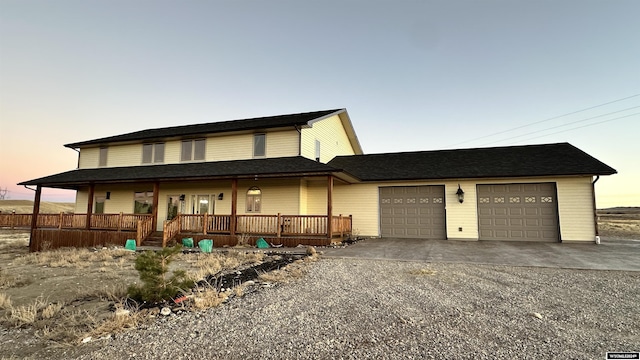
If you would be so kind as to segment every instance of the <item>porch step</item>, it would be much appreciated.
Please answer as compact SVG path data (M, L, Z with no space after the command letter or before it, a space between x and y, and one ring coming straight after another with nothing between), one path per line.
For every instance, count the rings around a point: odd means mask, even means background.
M142 246L162 246L163 236L163 232L161 231L156 231L150 235L143 241Z

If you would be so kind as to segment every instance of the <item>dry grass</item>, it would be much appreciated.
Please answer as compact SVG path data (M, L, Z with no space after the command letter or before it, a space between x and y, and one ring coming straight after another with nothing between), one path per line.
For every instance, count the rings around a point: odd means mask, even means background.
M251 247L250 242L249 244L250 236L247 234L242 234L238 236L237 237L237 242L235 246L236 247L244 248Z
M421 268L419 269L414 269L409 271L409 274L419 276L432 276L436 274L437 272L438 271L426 268Z
M0 293L0 310L9 309L12 307L12 303L10 297L5 293Z
M53 250L31 253L15 259L15 265L36 265L54 267L61 267L83 269L94 266L98 262L105 266L114 266L121 269L126 265L133 266L133 261L135 257L135 253L122 249L112 249L92 250L84 248L61 248Z
M34 302L26 305L15 307L10 307L7 309L9 313L6 320L15 326L19 327L32 324L39 318L38 313L40 312L48 306L49 306L48 302L44 300L42 296L36 298Z
M224 270L234 269L249 264L256 264L262 262L264 258L264 254L260 252L256 253L252 252L247 253L238 251L230 251L225 254L216 252L210 253L180 254L176 256L176 261L185 262L190 266L187 270L187 275L191 280L198 281L205 279L208 275L214 275Z
M222 304L228 298L229 294L226 292L220 292L214 287L210 285L203 287L197 287L193 291L193 296L189 304L190 308L196 310L200 310L208 308L216 307Z

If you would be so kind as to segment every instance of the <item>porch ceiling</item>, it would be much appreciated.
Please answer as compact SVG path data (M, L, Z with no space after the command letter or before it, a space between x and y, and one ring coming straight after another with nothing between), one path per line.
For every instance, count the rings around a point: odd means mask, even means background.
M341 172L341 170L303 157L291 157L211 162L140 166L81 169L74 170L19 183L18 185L38 185L46 187L76 189L80 186L92 183L118 183L186 180L221 179L263 177L291 177L329 175Z

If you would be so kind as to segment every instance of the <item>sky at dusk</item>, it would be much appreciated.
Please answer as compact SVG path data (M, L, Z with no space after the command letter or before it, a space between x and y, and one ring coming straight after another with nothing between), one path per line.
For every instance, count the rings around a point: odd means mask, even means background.
M596 185L597 207L640 205L640 0L473 1L395 1L355 0L333 1L145 1L68 1L0 0L0 188L8 188L10 199L33 199L33 192L15 183L75 169L78 155L64 144L152 128L340 108L348 111L365 153L371 153L569 142L616 169L619 174L602 177ZM73 201L76 193L44 188L44 201Z

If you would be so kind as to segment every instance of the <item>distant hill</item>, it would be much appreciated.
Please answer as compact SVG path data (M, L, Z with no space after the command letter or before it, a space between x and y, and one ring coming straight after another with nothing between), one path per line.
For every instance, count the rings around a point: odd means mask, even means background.
M640 207L610 207L612 208L599 209L597 210L599 214L640 214Z
M14 209L17 214L31 214L33 211L33 201L29 200L0 200L0 211L3 213L11 213ZM67 213L73 213L75 208L75 203L68 203L46 202L40 202L40 213L58 213L62 212Z

